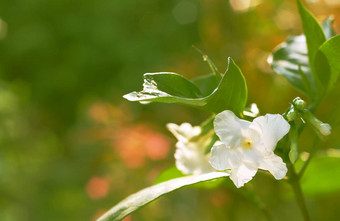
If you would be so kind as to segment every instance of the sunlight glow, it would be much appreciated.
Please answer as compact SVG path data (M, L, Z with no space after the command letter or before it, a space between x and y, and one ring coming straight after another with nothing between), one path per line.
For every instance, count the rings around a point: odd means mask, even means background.
M262 3L262 0L230 0L231 7L232 7L234 11L243 12L249 11L251 9L257 6Z

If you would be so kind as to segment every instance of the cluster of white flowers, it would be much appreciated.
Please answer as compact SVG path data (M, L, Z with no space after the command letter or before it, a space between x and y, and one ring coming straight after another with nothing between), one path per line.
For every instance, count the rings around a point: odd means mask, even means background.
M215 134L221 139L214 144L209 154L205 154L205 148L211 140L210 136L206 136L199 139L191 139L200 134L200 127L193 127L188 123L184 123L180 126L173 124L168 124L169 130L175 135L178 140L176 145L177 149L175 155L177 168L185 174L198 174L210 172L215 170L220 171L225 171L227 170L231 172L230 178L238 188L249 182L259 169L267 170L277 179L283 179L287 172L287 167L280 157L273 153L278 141L288 133L290 126L286 120L280 114L268 114L256 118L251 122L244 120L238 118L233 112L227 110L216 115L214 123Z
M168 128L178 140L176 144L177 148L175 154L176 163L176 167L184 174L193 174L197 175L214 171L214 169L209 163L210 154L205 154L205 148L211 141L211 136L208 134L202 137L196 137L201 133L201 129L198 125L193 127L188 123L184 123L180 125L170 123L166 125Z

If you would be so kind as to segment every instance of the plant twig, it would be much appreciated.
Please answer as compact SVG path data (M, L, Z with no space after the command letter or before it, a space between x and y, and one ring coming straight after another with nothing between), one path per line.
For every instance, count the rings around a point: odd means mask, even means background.
M304 197L302 191L298 176L292 163L288 162L288 167L290 172L289 179L291 185L293 189L296 200L304 219L304 221L310 221L310 217L307 209Z

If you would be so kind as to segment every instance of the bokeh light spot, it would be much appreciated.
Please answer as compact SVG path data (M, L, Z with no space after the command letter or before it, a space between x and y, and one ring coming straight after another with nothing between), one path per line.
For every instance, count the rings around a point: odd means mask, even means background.
M110 186L108 180L104 179L105 178L94 177L90 179L86 186L86 192L90 198L94 199L98 199L103 198L108 194Z

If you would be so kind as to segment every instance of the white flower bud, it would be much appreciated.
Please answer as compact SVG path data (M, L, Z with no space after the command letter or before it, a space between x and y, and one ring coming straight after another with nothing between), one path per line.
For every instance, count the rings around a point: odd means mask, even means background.
M319 130L322 135L327 136L331 134L331 126L329 124L325 123L321 123L319 126Z

